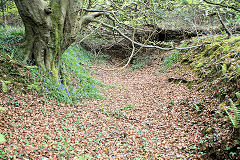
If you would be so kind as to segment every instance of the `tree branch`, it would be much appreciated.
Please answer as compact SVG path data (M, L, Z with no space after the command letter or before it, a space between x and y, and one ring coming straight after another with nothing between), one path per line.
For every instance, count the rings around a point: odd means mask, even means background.
M218 18L224 29L228 35L228 37L229 39L232 35L232 33L228 30L221 17L219 11L217 13Z
M154 48L167 51L173 50L175 49L180 50L189 49L196 48L202 46L202 44L200 45L193 46L181 48L176 47L168 48L164 48L159 46L149 45L145 45L141 43L137 42L133 40L123 33L116 27L111 26L103 22L96 20L92 19L92 22L95 22L100 24L106 27L116 31L124 38L128 40L136 45L141 46L139 47L150 48Z
M83 8L84 11L89 12L98 12L111 13L118 12L116 11L112 11L102 10L88 9Z
M122 67L119 69L121 70L127 67L132 59L134 55L135 51L135 46L133 41L132 43L132 52L126 64ZM132 39L134 39L135 33L135 29L132 37Z
M235 7L222 4L218 3L214 3L210 1L204 0L203 0L204 2L212 5L220 6L225 8L229 8L234 10L238 12L240 12L240 10L239 9Z
M145 30L141 28L137 28L129 25L125 23L119 21L114 13L111 13L111 15L107 14L106 17L113 21L115 21L121 25L128 27L126 28L131 28L131 29L143 31L148 32L152 31L150 30ZM113 16L114 17L111 16L112 14Z

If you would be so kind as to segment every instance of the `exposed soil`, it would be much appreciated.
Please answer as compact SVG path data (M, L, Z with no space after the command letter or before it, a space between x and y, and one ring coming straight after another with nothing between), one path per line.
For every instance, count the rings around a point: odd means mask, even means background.
M172 159L176 158L197 159L202 159L202 155L197 147L203 138L207 135L210 137L214 134L219 138L217 142L222 143L222 137L226 137L232 133L232 128L227 119L223 120L216 116L217 107L214 105L214 101L207 96L194 90L189 90L185 83L179 83L169 82L169 78L183 79L187 81L194 80L198 78L178 64L171 68L165 73L161 71L159 66L162 56L157 55L151 65L147 66L140 70L135 70L131 72L127 72L129 68L122 70L107 70L117 67L112 64L99 64L93 67L95 71L91 74L96 78L105 83L106 87L101 87L101 91L106 98L103 100L84 100L82 105L68 105L58 104L54 102L50 103L37 95L27 94L17 94L12 91L7 94L0 93L0 104L7 108L6 112L0 114L0 128L2 133L7 133L7 144L0 145L0 149L11 150L10 156L17 152L17 159L61 159L76 159L81 155L86 155L90 156L94 159L132 159L136 158L143 159ZM194 109L195 105L199 106L200 110ZM9 99L10 96L16 98Z

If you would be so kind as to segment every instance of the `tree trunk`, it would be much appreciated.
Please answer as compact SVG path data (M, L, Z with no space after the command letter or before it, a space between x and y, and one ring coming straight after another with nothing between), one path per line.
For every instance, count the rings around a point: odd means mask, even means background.
M5 0L1 0L1 4L2 16L2 25L5 29L6 25L6 20L5 13L6 1Z
M50 71L54 77L56 81L58 81L62 55L67 48L74 42L75 38L75 32L76 26L77 16L79 9L82 0L52 0L48 3L49 0L15 0L16 5L25 27L25 60L39 66L46 71Z

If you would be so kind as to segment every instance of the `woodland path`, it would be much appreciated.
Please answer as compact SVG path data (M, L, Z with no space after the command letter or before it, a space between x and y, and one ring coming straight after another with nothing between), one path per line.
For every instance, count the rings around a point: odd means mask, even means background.
M97 70L92 76L110 86L107 90L104 88L106 99L92 102L85 102L90 106L98 106L103 113L108 116L107 132L115 133L114 143L111 144L113 154L119 158L130 157L130 158L137 157L145 159L149 159L153 158L164 159L185 158L190 159L199 159L200 155L195 154L194 148L199 140L201 130L204 128L203 122L196 124L200 121L199 116L190 103L199 101L200 99L204 97L195 91L190 91L187 87L187 85L182 83L176 84L167 80L171 77L182 78L188 80L194 80L196 77L190 72L184 71L179 64L166 72L161 72L159 64L161 62L162 56L158 55L152 62L152 64L141 69L135 70L131 72L127 72L127 70L115 70L111 71L112 68L116 68L116 66L107 64L108 65L101 64L97 66ZM203 114L201 115L206 121L209 119L208 115Z
M98 64L93 67L95 71L91 75L106 84L105 86L100 88L105 98L104 100L96 100L92 99L86 100L80 105L65 105L47 101L37 95L22 94L18 97L16 93L11 93L13 98L9 101L9 95L1 95L0 103L4 106L8 106L5 113L1 113L0 118L0 128L3 133L7 133L7 143L0 147L12 151L7 154L17 154L17 159L60 159L60 157L66 157L63 159L78 159L79 156L89 156L95 159L164 159L168 160L176 158L199 159L200 156L194 147L200 140L202 128L213 125L207 122L213 122L213 116L206 112L197 113L191 103L196 102L201 99L202 103L210 108L207 98L194 91L190 91L184 83L176 84L167 80L171 77L180 77L189 80L196 78L191 73L184 71L182 67L177 64L171 69L164 73L160 71L159 63L161 62L162 56L156 56L151 65L129 72L122 70L107 71L106 69L116 68L116 66L108 64Z

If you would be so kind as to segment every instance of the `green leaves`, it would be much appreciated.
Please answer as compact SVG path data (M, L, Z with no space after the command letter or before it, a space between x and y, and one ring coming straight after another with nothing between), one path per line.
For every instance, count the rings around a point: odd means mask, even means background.
M5 82L3 80L2 83L2 90L5 94L7 91L7 87Z
M0 143L2 143L6 142L6 140L4 136L5 135L0 134Z
M86 154L86 155L81 156L77 159L80 160L84 160L91 159L91 156L90 156Z
M240 93L238 92L234 93L236 94L236 96L240 102Z
M40 83L39 82L35 82L27 86L27 89L33 89L38 91L42 88L40 88Z
M234 103L232 100L233 99L229 99L230 106L227 106L221 105L224 109L225 111L228 115L232 123L235 128L240 128L240 109L237 107L239 102L238 101Z
M0 111L5 111L5 108L1 107L0 106Z
M222 74L224 74L225 75L227 71L227 65L224 63L222 66Z
M3 81L2 79L2 90L5 94L8 90L7 85L8 84L12 82L8 81Z

